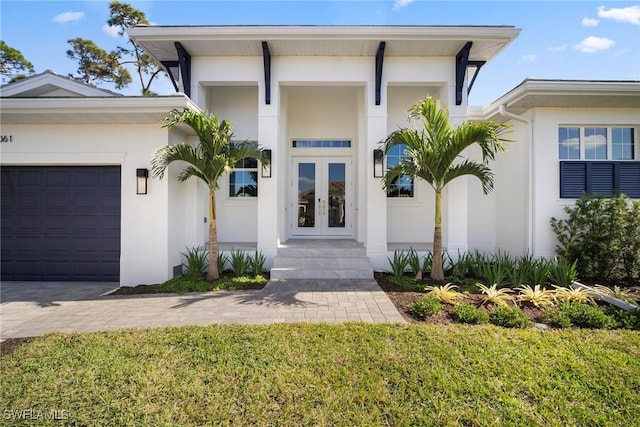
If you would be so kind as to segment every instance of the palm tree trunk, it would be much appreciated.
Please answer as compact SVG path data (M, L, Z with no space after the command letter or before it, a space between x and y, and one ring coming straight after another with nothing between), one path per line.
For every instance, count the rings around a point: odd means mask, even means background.
M431 279L440 281L444 280L442 245L442 228L441 221L442 223L441 206L441 190L435 190L435 221L433 245L433 251L432 266L430 276Z
M210 213L208 247L208 268L206 276L206 280L209 281L215 280L219 278L219 274L217 262L218 253L217 230L215 207L215 189L210 189Z

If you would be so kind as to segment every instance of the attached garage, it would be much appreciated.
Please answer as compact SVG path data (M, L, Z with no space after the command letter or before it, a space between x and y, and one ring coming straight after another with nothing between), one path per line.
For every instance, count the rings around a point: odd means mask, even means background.
M121 166L3 166L1 170L1 280L74 281L120 281Z

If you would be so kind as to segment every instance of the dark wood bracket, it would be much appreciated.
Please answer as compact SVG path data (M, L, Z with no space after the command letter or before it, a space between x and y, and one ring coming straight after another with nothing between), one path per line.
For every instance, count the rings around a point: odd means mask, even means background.
M382 75L383 67L384 53L386 42L383 41L379 43L375 59L375 105L381 105L381 95Z

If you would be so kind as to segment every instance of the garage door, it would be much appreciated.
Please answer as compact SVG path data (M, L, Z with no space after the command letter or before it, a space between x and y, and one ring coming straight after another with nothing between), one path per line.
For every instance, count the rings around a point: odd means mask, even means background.
M2 166L1 171L1 280L84 281L119 281L120 235L120 203L121 187L119 166L60 167Z

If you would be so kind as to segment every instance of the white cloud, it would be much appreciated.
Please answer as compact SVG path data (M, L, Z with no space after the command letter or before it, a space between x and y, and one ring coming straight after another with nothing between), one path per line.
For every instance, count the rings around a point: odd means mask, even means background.
M406 6L414 1L415 0L396 0L393 7L393 10L398 10L401 8Z
M76 21L80 20L84 18L84 12L72 12L71 11L67 12L61 13L55 16L52 20L52 22L61 23L63 24L69 22Z
M549 51L554 53L561 52L565 51L567 49L567 45L565 44L563 45L552 46L548 48Z
M586 17L582 19L582 25L588 27L594 27L598 25L599 21L598 19L588 18Z
M108 24L104 24L102 27L102 31L112 37L119 37L119 28L114 26L109 26Z
M616 21L629 23L637 25L640 25L640 5L636 5L623 8L612 8L607 10L604 6L598 7L598 17L606 19L612 19Z
M526 62L529 63L535 62L537 59L537 55L535 54L525 54L527 55L523 55L522 59Z
M613 46L616 41L606 38L597 37L593 36L589 36L583 40L578 44L573 46L573 48L583 53L595 53L599 51L606 50Z

